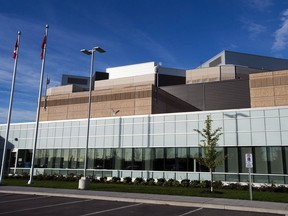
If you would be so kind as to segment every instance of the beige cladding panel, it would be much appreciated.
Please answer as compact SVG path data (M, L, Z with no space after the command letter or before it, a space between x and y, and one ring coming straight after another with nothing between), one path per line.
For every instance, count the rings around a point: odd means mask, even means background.
M258 88L250 89L250 96L253 97L265 97L274 96L274 87L268 87L264 88Z
M143 106L151 106L152 104L152 98L144 98L142 99L136 99L135 102L135 107L139 107L140 105L140 107Z

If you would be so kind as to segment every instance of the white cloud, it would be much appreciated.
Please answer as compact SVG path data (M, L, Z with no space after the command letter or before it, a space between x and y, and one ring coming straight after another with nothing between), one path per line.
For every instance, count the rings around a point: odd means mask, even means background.
M262 25L249 20L244 20L242 21L244 25L243 28L249 32L249 38L253 40L254 40L261 34L267 30L265 26Z
M31 122L35 121L36 116L35 112L28 110L24 110L14 109L13 107L11 115L11 123L16 122ZM0 107L0 124L5 124L7 122L8 108L7 109L3 108Z
M279 51L283 50L287 47L288 43L288 9L282 13L282 17L281 19L282 23L280 28L276 30L274 34L275 35L275 39L272 48L273 51Z

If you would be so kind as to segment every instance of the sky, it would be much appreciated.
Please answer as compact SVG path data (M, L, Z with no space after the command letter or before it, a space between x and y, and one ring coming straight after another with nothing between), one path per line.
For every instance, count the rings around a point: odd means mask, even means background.
M34 122L36 118L37 100L38 96L41 66L40 54L42 41L45 30L45 25L49 24L45 68L45 77L48 73L51 80L49 87L60 85L62 74L89 76L90 64L90 58L79 51L84 48L88 50L98 45L107 51L103 54L95 53L94 69L98 71L106 71L106 68L154 61L162 64L163 67L168 67L184 69L193 69L222 51L227 50L288 59L288 0L282 0L60 0L0 0L0 124L6 124L14 62L12 56L18 31L21 31L16 79L11 122Z

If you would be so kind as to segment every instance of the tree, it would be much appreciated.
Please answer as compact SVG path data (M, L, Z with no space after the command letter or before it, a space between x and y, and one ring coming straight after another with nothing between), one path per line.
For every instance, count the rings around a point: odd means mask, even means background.
M198 145L202 148L203 152L203 155L196 160L200 163L198 164L204 165L209 168L210 173L211 183L210 191L213 192L213 177L212 173L218 165L220 165L226 158L226 156L222 157L220 156L221 152L218 152L216 149L219 138L223 133L221 131L223 130L220 127L213 131L212 128L212 123L213 121L209 115L207 115L207 119L205 121L205 126L201 131L197 129L194 129L194 131L198 132L204 139L199 142L202 142Z

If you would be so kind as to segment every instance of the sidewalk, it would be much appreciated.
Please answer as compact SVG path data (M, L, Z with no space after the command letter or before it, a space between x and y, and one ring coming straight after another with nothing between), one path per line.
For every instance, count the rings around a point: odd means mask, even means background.
M116 201L135 202L139 203L162 204L168 205L183 206L208 208L221 209L232 210L245 211L258 212L279 214L283 214L288 216L288 203L280 203L270 202L254 201L240 200L230 199L208 198L197 197L179 196L160 195L150 194L124 193L115 192L93 191L89 190L65 189L58 189L44 188L28 187L6 186L0 186L0 193L6 193L25 194L36 195L55 196L76 198L95 199L101 200Z

